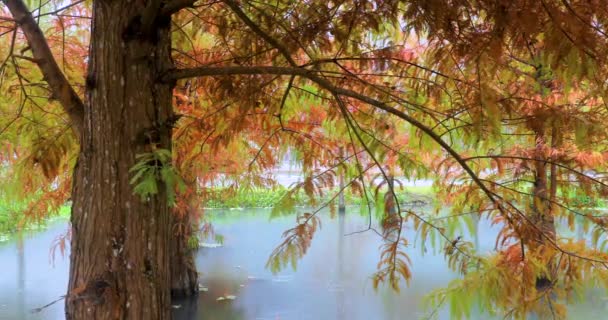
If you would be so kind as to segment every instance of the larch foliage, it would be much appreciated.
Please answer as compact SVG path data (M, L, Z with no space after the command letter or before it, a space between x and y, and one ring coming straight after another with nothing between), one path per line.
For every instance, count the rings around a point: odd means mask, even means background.
M288 152L294 155L306 178L292 188L276 206L272 215L294 212L295 196L302 191L317 210L297 217L296 226L285 232L283 241L271 255L268 265L273 272L305 256L321 223L319 208L334 207L334 201L319 202L343 175L350 190L364 199L364 214L376 213L383 238L377 271L372 277L375 287L385 282L397 290L414 276L406 249L415 244L401 233L406 226L416 231L415 246L444 254L447 264L462 277L429 297L431 310L448 303L453 318L471 318L474 306L512 318L524 318L531 312L565 319L566 305L591 281L608 288L606 217L587 199L600 199L608 193L604 172L608 158L605 103L608 50L608 2L602 0L584 1L395 0L277 1L270 2L225 0L209 2L193 1L174 13L173 32L175 70L167 70L160 80L177 81L172 105L179 116L172 125L174 145L172 154L143 154L133 170L133 183L145 198L159 182L175 185L175 214L185 215L214 193L212 184L227 183L226 194L245 188L275 186L271 173ZM2 175L18 194L29 198L28 216L40 217L69 198L71 172L79 146L62 111L37 68L25 40L4 6L0 6L0 132ZM57 61L79 95L86 86L87 42L90 1L50 1L34 12ZM397 195L394 177L435 180L436 210L405 208ZM474 233L478 219L488 219L501 228L493 252L481 255L461 233ZM569 231L581 228L592 235L591 244L573 239L559 227L564 220Z

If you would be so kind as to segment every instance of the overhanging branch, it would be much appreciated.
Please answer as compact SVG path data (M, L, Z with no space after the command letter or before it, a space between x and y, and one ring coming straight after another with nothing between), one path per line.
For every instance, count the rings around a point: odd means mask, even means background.
M309 70L303 68L293 67L258 66L228 66L224 67L200 67L196 68L171 70L161 80L170 82L187 78L207 76L238 75L290 75L305 78L315 83L320 87L338 96L348 97L370 105L387 112L409 123L427 135L434 141L455 160L471 179L496 207L512 226L513 223L508 215L508 211L502 204L509 206L537 231L555 248L561 252L570 256L581 258L606 265L606 261L581 256L575 253L562 249L555 240L548 236L541 230L522 212L512 204L490 190L476 174L467 163L468 159L464 158L429 127L407 114L383 102L351 90L335 86L333 83Z
M11 13L14 19L23 31L31 48L34 60L50 87L54 98L60 102L64 110L68 115L70 119L72 127L77 133L80 133L84 116L84 106L82 101L68 81L55 60L44 35L30 12L22 0L3 0Z
M488 197L493 203L497 200L492 192L483 183L463 159L457 151L452 148L436 133L430 128L409 115L383 102L351 90L335 86L333 83L309 70L303 68L289 67L261 66L228 66L224 67L203 67L173 70L166 74L163 81L172 81L187 78L206 76L237 75L250 75L263 74L300 76L314 82L322 88L336 95L352 98L385 111L406 121L426 134L452 156L467 173L475 183Z

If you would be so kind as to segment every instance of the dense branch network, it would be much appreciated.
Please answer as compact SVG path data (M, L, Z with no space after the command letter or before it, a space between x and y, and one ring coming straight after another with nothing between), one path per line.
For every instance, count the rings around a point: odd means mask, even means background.
M29 10L21 0L4 0L4 2L11 12L14 19L23 31L27 39L33 55L33 60L38 66L43 74L46 81L50 86L55 99L59 100L65 111L69 116L73 127L78 134L81 130L84 114L84 105L77 93L69 83L67 79L57 63L47 43L46 38Z

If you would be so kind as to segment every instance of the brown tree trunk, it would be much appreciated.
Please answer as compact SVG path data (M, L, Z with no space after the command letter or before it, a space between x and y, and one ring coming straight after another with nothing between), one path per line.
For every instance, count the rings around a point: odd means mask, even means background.
M552 208L557 198L557 190L558 184L557 180L558 174L558 169L557 165L553 162L550 166L550 191L549 198L551 202L550 204ZM554 151L561 146L561 134L558 129L558 124L554 123L552 124L551 141L551 147ZM551 157L551 161L555 161L557 160Z
M139 16L145 14L144 1L120 1L101 0L93 2L93 8L89 68L87 80L87 103L81 137L81 149L74 177L72 220L73 229L70 274L66 310L67 319L170 319L170 289L169 252L171 218L163 185L157 195L145 200L134 194L129 170L136 162L136 155L152 151L156 148L171 149L171 132L170 127L172 86L158 82L161 73L172 66L170 55L170 20L146 19ZM154 24L152 28L148 28L150 21Z
M554 218L551 208L551 204L550 200L552 191L549 190L547 168L547 163L545 160L543 149L545 145L545 138L543 132L537 129L536 136L536 159L539 161L535 161L535 176L533 192L533 197L532 214L531 221L535 224L537 236L530 245L534 248L542 248L556 242L556 232ZM536 280L536 289L543 290L552 286L552 276L553 262L551 258L547 264L548 274L539 275ZM551 176L553 179L553 171Z
M540 161L536 161L535 166L535 178L533 192L534 197L533 201L533 211L532 220L536 225L539 230L543 232L544 236L539 235L537 240L539 244L545 244L550 239L554 241L556 236L554 218L551 211L550 194L548 188L547 166L543 159Z
M340 191L338 201L338 208L339 214L345 214L345 193L344 195L345 189L345 175L344 170L339 170L339 189ZM340 161L344 161L344 149L345 148L341 147L339 149L339 153Z
M171 296L174 298L181 298L191 296L197 294L198 290L198 276L194 260L194 250L188 245L188 240L192 233L193 226L191 221L191 211L183 216L173 214L173 228L170 252L171 288Z

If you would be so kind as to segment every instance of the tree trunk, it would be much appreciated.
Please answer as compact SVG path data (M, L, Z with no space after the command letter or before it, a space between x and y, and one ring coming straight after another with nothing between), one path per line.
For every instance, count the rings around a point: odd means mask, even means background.
M339 182L339 189L340 191L338 199L338 208L339 214L345 214L345 193L344 195L345 189L345 172L344 168L341 168L338 172L339 178L338 176ZM344 148L340 146L339 151L339 161L343 162L344 160Z
M536 138L537 142L536 153L535 170L535 176L533 192L533 200L531 221L535 224L537 230L535 230L538 234L531 244L533 248L546 246L551 242L556 242L556 232L553 213L551 209L550 194L547 171L547 164L543 155L543 148L545 144L545 138L541 131L536 131ZM538 276L536 280L536 289L543 290L552 286L552 276L554 263L551 258L547 264L548 274Z
M193 226L191 222L191 212L187 212L184 216L173 214L173 230L172 234L170 259L171 279L171 294L172 298L181 298L191 296L197 294L198 290L198 276L193 256L194 252L192 248L188 245L188 240L192 233Z
M74 176L70 278L66 303L66 319L170 319L170 290L169 251L171 219L164 186L160 184L159 193L145 200L134 194L129 170L136 162L136 155L152 151L156 148L171 149L172 86L157 81L163 71L172 67L170 52L170 22L168 18L150 20L142 1L118 1L101 0L93 2L93 13L90 50L89 71L87 79L87 104L81 136L81 148ZM148 27L151 20L154 27Z
M549 195L547 179L546 163L542 161L536 161L535 167L536 167L534 186L533 191L534 197L532 221L535 223L539 230L543 232L544 236L539 236L537 240L539 244L544 244L547 242L547 238L555 240L556 234L553 215L551 211L551 207L549 199Z

